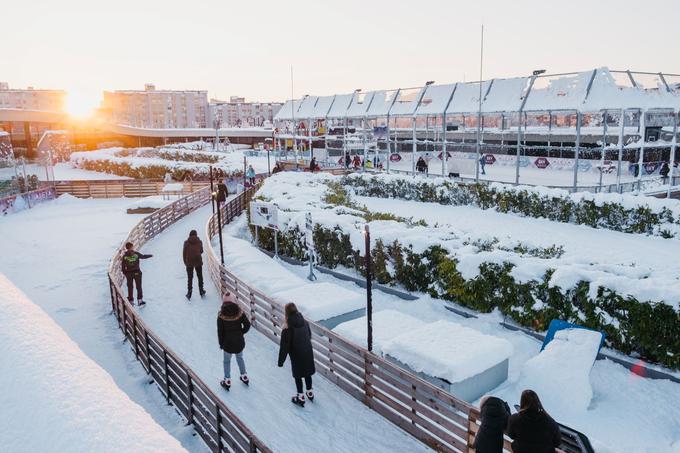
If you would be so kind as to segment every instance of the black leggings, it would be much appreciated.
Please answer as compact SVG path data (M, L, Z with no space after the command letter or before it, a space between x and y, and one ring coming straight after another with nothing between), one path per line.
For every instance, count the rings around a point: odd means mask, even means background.
M299 394L303 393L303 378L301 378L295 377L295 382L297 390ZM309 376L308 377L304 377L304 379L307 390L311 390L312 388L312 378L313 377Z

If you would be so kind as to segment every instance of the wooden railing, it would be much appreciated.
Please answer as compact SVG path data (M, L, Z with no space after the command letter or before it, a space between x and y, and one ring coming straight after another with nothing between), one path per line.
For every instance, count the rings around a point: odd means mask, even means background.
M122 247L111 260L108 273L113 313L117 316L119 326L131 344L137 358L147 372L153 379L168 403L173 404L186 419L188 424L193 424L197 432L212 451L217 453L225 451L242 453L271 452L220 399L208 387L145 323L142 318L128 302L123 291L123 277L120 264L123 251ZM162 232L169 226L210 201L209 188L203 188L147 216L132 229L123 243L130 241L139 247Z
M448 452L470 452L479 423L480 414L478 409L435 386L391 362L345 339L314 322L310 322L316 369L330 381L411 435L437 451ZM244 311L249 314L253 327L278 344L284 320L284 301L279 301L264 294L240 279L220 264L214 250L209 246L206 253L209 272L215 284L221 292L231 292ZM254 192L253 187L220 207L224 225L243 212ZM206 226L206 238L211 239L217 232L216 215L212 215ZM511 452L510 443L506 438L505 449Z
M132 197L144 197L158 195L162 194L162 190L166 183L161 180L75 180L71 181L55 181L54 186L58 195L67 193L80 198L109 198ZM183 184L183 194L189 194L202 188L209 187L210 183L206 181L187 181L179 183Z

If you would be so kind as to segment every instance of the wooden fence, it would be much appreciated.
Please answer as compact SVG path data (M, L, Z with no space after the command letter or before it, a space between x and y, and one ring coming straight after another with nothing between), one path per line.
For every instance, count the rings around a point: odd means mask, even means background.
M158 195L162 195L162 190L166 183L161 180L75 180L71 181L55 181L54 186L58 195L68 193L79 198L109 198L132 197L144 197ZM186 195L203 188L211 186L208 181L187 181L180 183L184 185L182 194Z
M478 430L480 414L478 409L435 386L391 362L359 346L352 343L314 322L310 322L316 369L330 381L399 427L435 450L445 452L471 452L475 434ZM278 344L284 320L283 308L285 301L276 300L264 294L240 279L221 265L212 247L208 247L206 252L209 274L221 292L229 291L251 319L253 327ZM227 224L245 209L254 192L254 187L221 206L223 223ZM212 215L206 226L206 238L211 239L217 232L216 215ZM505 450L511 451L510 442L506 439Z
M217 453L225 451L242 453L271 452L220 399L205 384L147 325L127 300L122 288L124 279L120 268L121 256L123 252L122 247L111 260L108 273L113 313L115 313L120 328L133 347L136 356L146 371L153 379L168 403L173 404L186 419L188 424L193 424L197 432L212 451ZM133 228L123 243L129 241L139 247L162 232L169 226L210 201L210 188L203 188L161 209L146 217Z

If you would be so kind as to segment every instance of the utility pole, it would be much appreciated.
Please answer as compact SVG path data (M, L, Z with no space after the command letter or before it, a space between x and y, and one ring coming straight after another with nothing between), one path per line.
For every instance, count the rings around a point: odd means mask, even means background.
M370 238L370 233L369 226L367 223L364 227L365 243L365 249L366 257L365 255L366 278L367 302L367 347L369 352L372 352L373 342L372 313L373 309L372 304L372 274L371 261Z
M478 115L477 122L476 158L475 173L475 182L479 183L479 173L481 146L481 133L482 111L482 101L483 69L483 59L484 37L484 26L482 23L481 30L480 53L480 66L479 89Z

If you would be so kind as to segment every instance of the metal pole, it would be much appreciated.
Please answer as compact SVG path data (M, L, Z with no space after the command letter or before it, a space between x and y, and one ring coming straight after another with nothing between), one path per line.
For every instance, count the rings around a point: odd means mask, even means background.
M347 118L346 115L344 119L343 130L343 164L342 162L343 168L344 166L347 171L349 169L349 165L347 165L347 148L346 144L347 140L347 132L348 126L347 122Z
M270 147L268 147L267 150L267 156L268 172L268 176L271 176L270 159Z
M675 159L675 155L677 143L678 123L678 116L680 112L674 112L673 138L672 139L670 158L669 167L669 184L667 194L667 198L671 198L671 188L673 185L673 171Z
M366 273L367 307L367 347L369 352L372 352L373 343L372 310L373 312L372 301L372 273L371 262L370 239L370 233L369 226L367 223L364 228L365 238L365 249L366 253L365 260Z
M390 123L389 124L390 118L388 113L387 118L387 153L386 170L388 174L390 171L390 167L391 147L391 137L390 139L391 134Z
M638 182L638 191L641 190L642 173L643 169L644 159L644 153L646 137L645 129L646 129L646 120L645 116L646 112L644 110L640 110L640 117L639 124L641 141L640 148L640 153L638 165L638 174L637 178Z
M621 109L621 114L619 127L618 148L618 154L617 171L616 184L617 192L621 192L620 188L621 180L621 169L623 153L624 141L625 115L625 109Z
M211 166L209 166L210 176L210 187L211 193L214 193L213 176L213 167ZM215 200L213 195L212 202L212 212L214 215L215 211Z
M477 184L479 181L480 152L481 142L481 128L482 106L482 95L483 73L483 57L484 35L484 26L482 23L481 31L480 54L480 67L479 90L479 94L477 126L476 149L475 181Z
M219 199L217 199L217 207L218 227L218 231L220 248L221 264L224 265L224 254L223 247L222 226L222 222L220 204ZM213 198L217 197L213 194Z
M366 124L366 118L362 118L362 129L363 151L363 157L364 155L362 169L361 171L364 172L366 168L367 152L368 147L366 129L367 125Z
M581 123L581 114L578 110L576 113L576 138L574 154L574 164L573 187L573 192L577 191L578 176L579 158L580 145Z
M413 175L415 178L416 174L416 164L417 142L416 121L416 117L413 117L412 122L412 169Z
M600 172L599 185L599 191L602 192L603 178L604 167L605 157L605 152L607 144L608 118L608 113L605 109L603 117L604 121L603 128L603 142L601 154Z
M278 258L278 230L274 230L274 241L275 253L275 257Z
M518 121L517 135L516 152L516 170L515 185L519 185L520 173L520 167L521 145L521 121L523 116L521 111L517 113L519 114Z
M447 178L448 174L448 162L447 151L446 134L447 130L446 123L446 113L444 112L442 116L442 124L443 122L442 131L442 172L442 176Z

